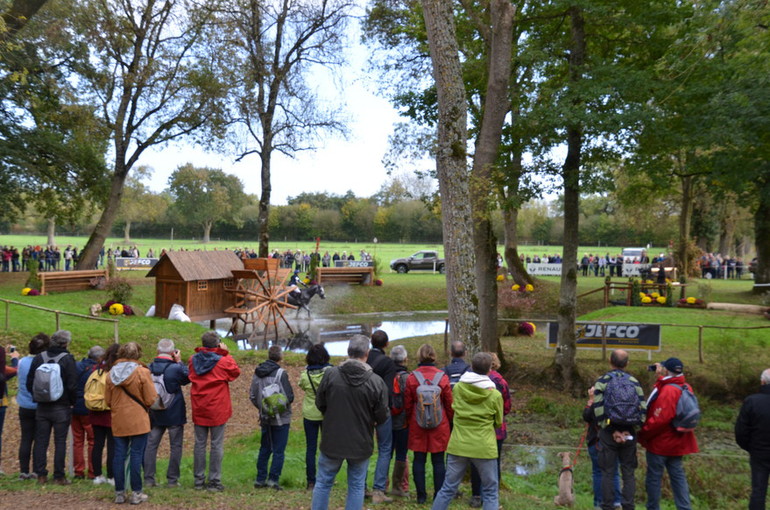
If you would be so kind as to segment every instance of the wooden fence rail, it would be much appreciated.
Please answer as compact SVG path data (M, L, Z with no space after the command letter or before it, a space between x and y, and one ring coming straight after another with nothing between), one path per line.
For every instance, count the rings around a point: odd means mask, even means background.
M113 323L114 337L114 342L119 344L119 320L99 317L94 317L76 313L50 309L26 303L5 299L0 299L0 302L5 302L5 314L4 329L7 331L10 327L10 305L16 305L55 314L55 330L60 330L60 316L63 315L92 320Z

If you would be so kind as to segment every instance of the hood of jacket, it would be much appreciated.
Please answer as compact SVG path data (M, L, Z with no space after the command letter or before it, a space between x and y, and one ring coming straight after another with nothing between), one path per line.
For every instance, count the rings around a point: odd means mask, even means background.
M255 368L255 375L260 378L263 378L269 376L275 372L280 368L280 365L276 362L272 360L267 360Z
M371 377L373 373L372 368L366 363L362 361L354 359L348 359L339 365L339 373L346 383L352 386L359 386L367 382Z
M139 362L132 360L119 360L112 368L109 373L112 383L116 386L123 384L136 370L140 366Z
M211 371L223 356L218 352L220 348L214 348L198 347L196 350L196 354L192 358L192 366L198 376L203 375Z
M93 367L97 364L97 361L93 360L89 358L85 358L79 361L78 361L76 365L78 373L82 373L86 371L91 371Z
M473 382L465 381L461 379L459 383L455 385L453 392L455 393L454 404L456 406L460 403L474 407L479 406L489 399L494 397L495 391L490 391L496 387L488 377L474 374L476 377L472 379L480 384L477 384ZM479 379L481 377L485 378L492 386Z
M172 359L164 357L156 357L153 361L148 367L151 373L155 375L159 375L163 374L168 367L172 364L176 364Z
M486 375L480 375L473 372L468 371L463 374L458 382L463 382L467 384L473 385L483 389L489 389L496 388L495 383Z

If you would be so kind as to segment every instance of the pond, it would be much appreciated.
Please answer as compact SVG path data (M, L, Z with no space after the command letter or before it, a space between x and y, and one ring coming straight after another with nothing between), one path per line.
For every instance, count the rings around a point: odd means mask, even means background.
M446 327L446 312L392 312L387 314L355 314L315 317L310 320L291 320L291 325L295 332L293 336L287 329L279 332L279 340L274 340L272 332L265 338L259 334L253 339L236 337L238 346L241 350L265 349L276 342L284 348L298 352L305 352L313 344L323 341L331 356L346 356L348 343L352 336L358 334L369 336L375 331L382 330L386 332L391 342L403 339L431 335L444 334ZM230 320L217 321L217 332L224 337L230 325Z

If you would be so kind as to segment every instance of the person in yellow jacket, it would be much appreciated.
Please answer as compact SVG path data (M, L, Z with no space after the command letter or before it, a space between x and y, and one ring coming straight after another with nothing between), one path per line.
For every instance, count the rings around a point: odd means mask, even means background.
M130 479L132 492L129 499L131 504L139 504L147 500L147 495L142 492L142 467L144 452L151 426L148 409L158 397L149 369L139 360L143 354L141 348L136 342L130 342L120 347L117 360L110 371L105 390L105 403L110 407L115 450L113 465L115 480L115 503L121 504L126 502L125 485L125 459L130 454Z
M453 389L453 405L454 415L453 428L447 448L447 465L444 483L434 499L432 510L445 510L453 500L469 464L473 464L479 472L481 479L482 508L486 510L498 510L498 482L497 461L498 455L495 429L502 425L503 417L503 400L501 394L488 376L493 359L490 353L480 352L472 358L471 371L464 373Z
M317 389L320 384L326 369L331 367L329 354L322 342L311 346L308 350L306 357L307 368L300 374L299 385L305 394L302 404L303 423L306 440L306 472L307 490L313 491L316 480L316 456L323 415L315 404Z

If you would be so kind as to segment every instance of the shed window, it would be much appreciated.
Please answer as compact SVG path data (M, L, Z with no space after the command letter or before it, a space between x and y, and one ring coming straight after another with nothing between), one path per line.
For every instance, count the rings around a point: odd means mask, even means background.
M204 280L199 280L201 281L197 281L197 290L200 291L204 291L208 290L208 281Z
M235 286L235 281L233 278L229 278L224 280L224 287L228 289L234 288Z

